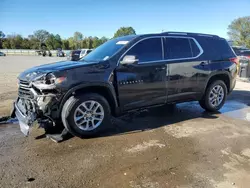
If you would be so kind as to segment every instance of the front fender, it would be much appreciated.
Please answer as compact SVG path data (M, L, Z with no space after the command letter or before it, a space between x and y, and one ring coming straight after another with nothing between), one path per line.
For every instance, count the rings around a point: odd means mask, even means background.
M75 86L67 91L64 95L61 101L60 100L59 110L57 115L59 118L64 104L68 99L70 96L74 95L76 91L82 89L90 87L96 87L94 86L106 88L109 91L116 108L118 108L118 102L116 97L116 93L114 88L112 84L102 82L98 82L94 83L92 82L90 83L86 83L80 84L76 86Z

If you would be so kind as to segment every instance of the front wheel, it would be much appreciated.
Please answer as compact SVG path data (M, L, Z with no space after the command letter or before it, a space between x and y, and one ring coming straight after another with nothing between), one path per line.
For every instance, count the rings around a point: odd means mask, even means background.
M206 90L206 92L204 95L203 99L200 101L199 102L201 107L206 110L211 112L215 112L219 110L224 104L227 96L227 88L225 84L222 80L218 80L211 83Z
M96 136L103 130L107 128L111 125L111 112L109 104L106 99L102 96L98 94L92 93L88 93L90 94L85 94L81 96L73 96L68 99L64 105L62 111L62 121L65 127L72 135L80 137L89 137Z

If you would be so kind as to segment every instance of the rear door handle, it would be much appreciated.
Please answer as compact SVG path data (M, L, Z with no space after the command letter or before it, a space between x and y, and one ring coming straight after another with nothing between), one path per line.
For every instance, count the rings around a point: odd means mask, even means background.
M154 69L158 70L165 70L167 68L165 67L158 67Z
M207 62L202 62L201 61L200 66L204 66L208 64Z

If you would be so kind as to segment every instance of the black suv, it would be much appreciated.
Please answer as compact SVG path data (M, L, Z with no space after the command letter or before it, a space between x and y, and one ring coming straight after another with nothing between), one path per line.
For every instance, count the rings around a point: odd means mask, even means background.
M15 113L19 121L22 132L27 135L30 127L36 119L42 125L49 122L59 126L61 121L65 128L72 134L79 137L92 136L111 124L111 116L118 116L132 110L136 110L169 103L176 103L188 101L199 101L201 107L208 111L218 111L223 105L227 96L235 87L237 71L237 58L225 39L212 35L193 33L187 33L167 32L167 33L126 36L110 40L97 48L85 57L79 61L61 62L34 67L21 73L19 77L19 89L18 98L15 103Z

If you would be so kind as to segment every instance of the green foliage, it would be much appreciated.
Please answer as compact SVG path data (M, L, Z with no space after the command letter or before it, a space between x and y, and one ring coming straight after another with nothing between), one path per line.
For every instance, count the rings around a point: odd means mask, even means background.
M69 42L66 38L66 40L62 40L62 49L66 50L71 48L69 46Z
M39 43L43 43L46 42L46 41L50 35L50 33L48 31L44 30L39 30L35 31L33 36L41 42Z
M3 40L2 40L5 36L5 35L1 30L0 33L0 49L1 49L3 44Z
M78 31L74 33L72 37L70 37L67 39L62 39L60 35L58 34L49 33L48 31L44 30L38 30L33 33L33 34L28 36L28 38L24 38L20 35L8 35L6 38L2 31L0 31L0 48L13 49L40 49L42 43L45 43L48 49L51 50L56 50L57 48L61 48L65 50L72 50L86 48L91 48L89 49L95 48L109 40L105 37L100 38L88 36L90 37L84 37L82 33ZM115 34L115 36L122 36L131 34L135 34L134 28L130 27L121 27Z
M134 31L133 27L123 27L119 28L116 32L115 31L114 38L123 36L136 34L135 29Z
M35 37L33 36L35 35L30 35L28 36L29 42L30 46L29 44L30 49L40 49L40 41Z
M4 39L6 40L3 40L2 44L2 48L7 49L11 49L10 40L8 39Z
M48 49L51 50L55 49L62 48L62 41L60 35L57 34L57 35L50 34L45 43L46 43Z
M242 46L245 46L249 48L250 48L250 16L245 16L247 17L241 17L232 21L232 22L228 27L228 34L231 40L235 42L233 43L236 45Z

